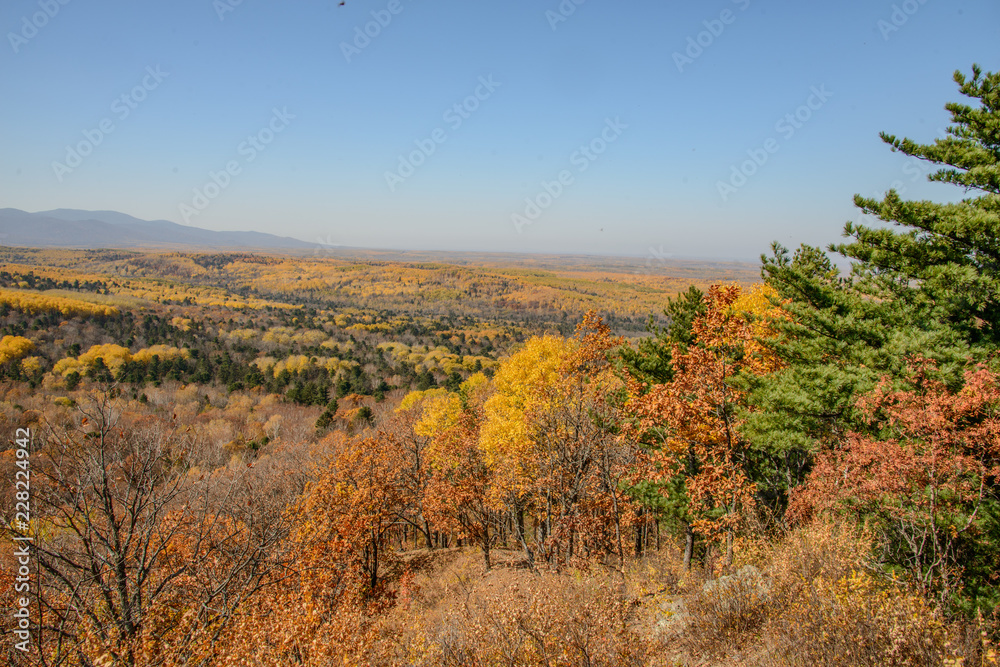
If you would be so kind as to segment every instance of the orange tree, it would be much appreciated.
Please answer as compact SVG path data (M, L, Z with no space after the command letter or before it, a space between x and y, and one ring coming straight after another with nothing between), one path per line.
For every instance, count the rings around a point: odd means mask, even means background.
M671 353L673 372L670 381L650 385L631 380L628 408L634 419L630 427L651 448L656 478L676 506L686 537L685 563L690 565L696 533L712 541L725 537L727 564L732 559L732 538L757 503L756 456L740 435L741 411L745 409L745 396L737 381L742 374L765 375L778 367L778 361L759 341L769 333L770 321L782 314L771 302L772 291L762 286L744 292L738 285L713 286L704 298L705 311L692 320L690 346L675 345Z
M424 419L424 409L425 395L443 393L443 389L415 391L407 395L391 416L378 425L379 431L390 436L399 444L401 457L400 479L401 499L398 518L405 530L413 530L413 547L417 547L419 535L423 538L424 544L429 549L434 547L431 512L427 506L428 486L431 482L430 451L434 432L419 425Z
M338 431L324 438L321 445L330 455L318 468L316 478L287 512L292 524L289 544L297 559L273 579L275 586L255 596L250 606L222 633L214 665L357 664L374 649L380 613L392 603L393 594L385 582L396 557L388 541L402 503L402 448L393 436L384 433L350 438Z
M821 452L806 484L798 489L791 509L801 519L817 511L836 511L870 523L881 530L887 562L904 572L923 592L936 594L946 602L965 586L964 596L975 606L996 607L996 587L1000 579L1000 556L993 547L1000 529L995 510L996 481L1000 476L1000 376L982 366L966 370L963 388L951 392L939 378L934 362L920 358L911 360L910 387L895 389L888 377L857 401L857 408L872 434L849 433L841 447Z
M415 433L432 439L426 450L428 477L424 505L428 517L436 526L454 533L461 539L469 540L481 549L486 569L491 569L491 548L497 538L501 520L500 514L490 501L494 473L486 463L479 447L479 437L482 420L482 407L489 390L489 382L483 374L477 373L461 384L455 393L440 389L413 393L404 398L403 407L415 404L419 406L421 417L414 426Z
M402 496L401 462L404 458L400 444L392 435L380 433L375 436L348 438L329 438L333 453L331 462L303 497L295 511L298 527L298 537L304 550L300 557L303 562L315 561L310 567L329 569L344 579L344 584L336 589L355 588L362 598L375 599L382 593L379 574L394 554L387 544L390 530L395 524Z

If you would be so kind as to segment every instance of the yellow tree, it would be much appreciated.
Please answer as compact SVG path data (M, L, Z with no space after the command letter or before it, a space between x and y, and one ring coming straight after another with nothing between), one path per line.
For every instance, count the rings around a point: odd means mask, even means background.
M626 397L625 384L612 365L612 356L623 345L623 339L611 335L611 330L594 312L588 312L578 327L574 349L560 370L561 381L550 387L547 411L532 415L536 437L536 453L540 466L539 491L546 493L546 519L549 523L546 554L550 560L563 558L613 556L620 567L624 561L627 533L637 522L636 506L628 492L645 467L645 457L635 441L621 433L622 410Z
M0 366L8 362L22 358L35 349L35 344L29 339L19 336L11 336L7 335L0 339Z
M461 538L468 539L480 547L487 571L491 566L491 547L497 536L495 528L499 521L498 513L491 501L493 471L487 464L479 445L484 403L490 390L489 380L481 373L477 373L461 384L456 392L435 390L422 401L422 416L413 429L418 433L432 438L426 453L429 470L425 507L434 524L454 532Z
M553 390L562 380L562 372L576 347L576 342L555 336L529 338L523 348L501 363L493 379L494 392L484 405L484 421L480 434L479 445L485 464L491 469L493 476L491 498L497 508L505 508L515 520L515 536L532 564L536 555L525 534L524 513L539 503L550 520L542 522L543 536L551 534L551 497L539 486L543 474L537 457L538 433L533 422L536 415L544 415L553 408L551 401L557 399Z
M515 520L515 532L530 563L536 554L526 538L523 515L526 510L536 517L536 544L549 562L611 554L621 563L624 556L624 532L634 520L634 511L624 489L640 454L634 443L618 434L619 409L624 400L624 384L614 373L608 355L622 344L595 314L587 313L574 340L548 336L529 340L524 348L502 363L494 379L494 394L486 401L480 443L484 458L494 473L494 499L510 511Z

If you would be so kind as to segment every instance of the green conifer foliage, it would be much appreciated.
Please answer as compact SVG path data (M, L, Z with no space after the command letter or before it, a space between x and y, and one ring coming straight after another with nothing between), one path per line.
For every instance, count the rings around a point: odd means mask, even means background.
M955 389L969 360L983 360L1000 345L1000 74L984 73L975 65L970 78L957 71L954 76L960 92L974 104L947 103L953 121L945 136L928 145L882 133L881 137L892 149L935 165L929 180L961 186L968 197L954 203L903 200L896 191L889 191L882 200L854 197L860 210L890 224L874 226L847 222L843 233L848 240L827 249L851 259L852 269L844 276L822 250L804 245L793 253L774 243L772 255L763 257L763 276L777 291L793 319L778 325L780 336L771 343L788 366L752 386L755 409L748 417L744 434L771 459L773 483L791 487L800 483L816 450L836 444L848 430L865 431L853 405L859 395L872 389L881 375L904 379L908 360L919 353L936 360L942 379Z

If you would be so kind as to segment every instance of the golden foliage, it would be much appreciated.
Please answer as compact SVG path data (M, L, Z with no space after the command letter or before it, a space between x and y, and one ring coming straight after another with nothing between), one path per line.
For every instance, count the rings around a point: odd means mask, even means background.
M35 356L23 358L21 364L22 372L26 375L33 375L40 372L42 368L41 358Z
M342 369L347 370L359 364L355 360L344 360L334 357L312 357L305 355L289 355L288 357L280 360L272 356L261 356L250 363L265 373L270 369L272 376L276 377L284 371L291 373L303 372L315 368L323 368L332 376Z
M107 344L95 345L79 356L77 360L81 366L88 367L93 366L100 358L108 368L115 374L119 372L124 364L131 360L131 354L128 348L112 343Z
M173 360L180 359L187 359L191 356L188 349L165 345L160 344L141 349L131 356L131 360L142 363L149 363L155 355L161 361Z
M53 373L57 375L66 376L73 372L80 372L85 370L76 357L67 357L57 361L53 367Z
M35 343L29 339L19 336L12 336L8 335L0 339L0 364L5 364L8 362L22 358L35 349Z
M29 314L34 314L46 312L57 312L65 316L110 316L119 313L118 309L112 306L93 304L85 301L59 296L47 295L35 292L6 289L0 289L0 303Z
M388 350L394 359L405 362L414 366L418 372L425 370L432 371L438 371L449 374L455 371L472 371L478 362L480 368L488 369L497 367L498 362L485 356L469 355L460 355L452 353L446 348L442 346L431 348L427 346L411 346L398 342L388 342L377 345L379 349Z
M192 321L190 318L179 317L175 317L171 318L171 325L182 331L188 331L191 329Z
M576 348L574 341L555 336L544 336L530 339L521 350L502 362L493 379L495 392L484 404L485 423L482 428L480 444L486 463L495 469L500 486L520 493L534 483L537 473L533 452L536 442L529 416L552 409L554 399L552 391L563 379L562 372Z
M71 357L63 358L56 362L53 368L53 374L65 376L72 372L82 373L93 366L99 358L111 371L114 375L118 375L124 365L131 361L143 363L149 363L155 355L161 361L181 359L186 359L190 357L190 353L187 349L164 345L154 345L148 348L141 349L133 355L128 348L112 343L95 345L75 359Z

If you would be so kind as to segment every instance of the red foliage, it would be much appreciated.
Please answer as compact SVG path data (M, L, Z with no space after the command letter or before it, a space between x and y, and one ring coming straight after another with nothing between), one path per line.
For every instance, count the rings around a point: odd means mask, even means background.
M887 534L888 543L897 545L915 580L922 588L938 590L943 597L956 585L961 569L958 556L959 543L976 531L978 514L991 483L1000 473L1000 379L995 372L981 366L966 371L964 388L954 393L933 376L934 363L923 358L912 361L912 388L895 390L886 379L856 404L878 436L850 432L841 448L821 453L806 485L793 496L791 515L803 520L817 512L844 508L859 518L875 518Z

